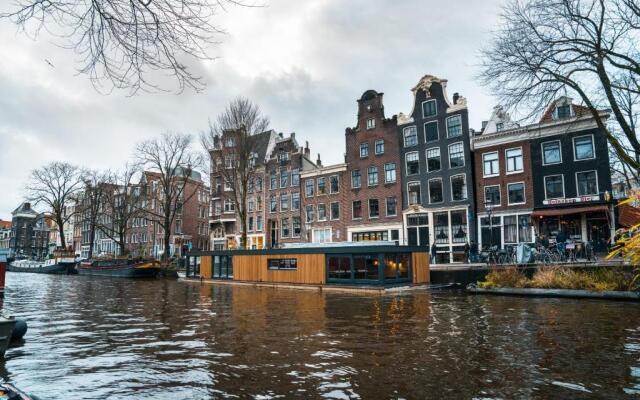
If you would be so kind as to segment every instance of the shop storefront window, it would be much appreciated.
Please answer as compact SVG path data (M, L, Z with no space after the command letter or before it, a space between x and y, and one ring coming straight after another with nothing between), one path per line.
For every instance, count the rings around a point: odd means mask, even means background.
M434 213L434 220L435 242L438 244L442 244L449 243L449 217L447 212L442 213Z
M452 243L465 243L467 240L467 222L466 211L463 210L459 211L451 211L451 222L453 238Z
M517 216L513 215L503 217L504 241L505 244L512 244L517 243L518 239L517 240L518 229L517 220Z
M519 238L519 242L523 243L524 242L532 242L531 234L530 215L519 215L518 218Z

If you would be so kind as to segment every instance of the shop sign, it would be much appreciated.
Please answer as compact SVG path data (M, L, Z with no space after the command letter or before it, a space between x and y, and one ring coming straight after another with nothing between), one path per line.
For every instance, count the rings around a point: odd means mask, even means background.
M544 205L559 205L566 204L581 203L593 201L600 201L600 195L589 195L587 196L583 196L572 198L564 198L545 200L543 202Z

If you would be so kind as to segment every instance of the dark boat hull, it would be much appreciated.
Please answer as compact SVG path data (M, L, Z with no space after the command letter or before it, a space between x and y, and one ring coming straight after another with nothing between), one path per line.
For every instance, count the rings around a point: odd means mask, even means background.
M47 274L76 274L75 263L59 263L54 265L49 266L37 267L21 267L10 264L7 267L7 271L14 272L40 273Z
M111 277L130 278L153 278L157 277L160 271L160 267L144 267L142 268L136 265L100 266L92 266L80 265L76 268L79 275Z

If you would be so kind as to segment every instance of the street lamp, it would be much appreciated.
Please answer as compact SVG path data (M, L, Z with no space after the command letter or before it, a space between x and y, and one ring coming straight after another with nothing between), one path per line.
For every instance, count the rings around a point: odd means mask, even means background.
M485 209L486 209L489 221L489 226L490 230L489 235L489 248L491 251L491 249L493 245L493 227L492 218L494 207L494 203L490 200L485 202Z

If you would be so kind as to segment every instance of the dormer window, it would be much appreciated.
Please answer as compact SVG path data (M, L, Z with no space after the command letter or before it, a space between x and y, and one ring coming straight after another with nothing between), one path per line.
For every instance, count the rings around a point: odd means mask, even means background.
M234 147L235 147L235 139L232 137L227 137L225 140L225 147L229 148Z
M500 123L496 123L496 131L499 132L503 130L504 130L504 123L502 122L498 122Z
M367 124L367 129L370 130L375 128L375 119L373 118L369 118L371 119L367 119L366 126Z
M557 119L562 119L571 117L571 105L569 104L565 104L563 105L558 105L556 108L556 113Z

